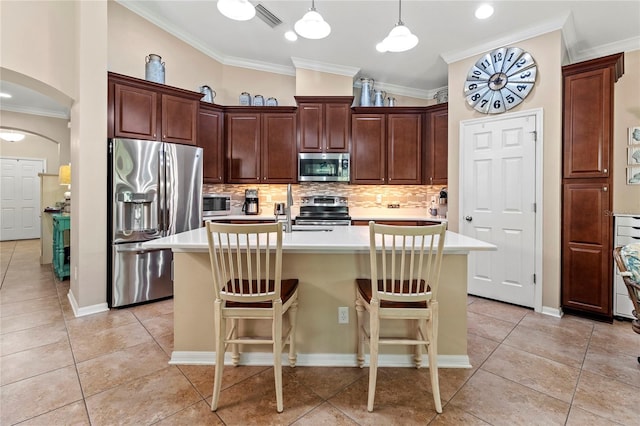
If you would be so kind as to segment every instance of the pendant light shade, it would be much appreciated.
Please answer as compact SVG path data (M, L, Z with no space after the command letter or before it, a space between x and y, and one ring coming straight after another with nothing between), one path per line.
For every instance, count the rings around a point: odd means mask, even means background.
M330 34L331 30L330 26L315 9L315 2L312 0L312 6L306 14L299 20L294 25L295 32L302 37L309 39L321 39L326 37Z
M381 52L402 52L407 51L415 47L418 43L418 38L416 35L412 34L408 27L405 26L401 19L401 0L399 0L399 21L390 32L386 38L376 46L376 49Z
M12 131L6 131L2 130L1 132L0 130L0 139L2 139L9 142L17 142L22 141L25 137L25 135L21 133Z
M247 0L217 0L217 9L226 17L234 20L243 21L252 19L256 15L255 7Z

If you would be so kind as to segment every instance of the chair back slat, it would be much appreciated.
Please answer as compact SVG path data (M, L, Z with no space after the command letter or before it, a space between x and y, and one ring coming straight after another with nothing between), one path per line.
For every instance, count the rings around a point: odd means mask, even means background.
M434 300L437 293L446 229L444 224L429 226L397 226L376 224L370 221L370 254L372 281L373 287L372 291L373 299L397 301L415 301Z
M223 300L249 302L271 301L280 299L281 285L282 227L282 223L258 224L224 224L207 222L207 231L212 272L216 297Z

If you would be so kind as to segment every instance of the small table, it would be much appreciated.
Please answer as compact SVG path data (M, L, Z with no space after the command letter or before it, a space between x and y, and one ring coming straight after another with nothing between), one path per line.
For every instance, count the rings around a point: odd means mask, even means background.
M53 265L55 274L59 280L70 277L70 262L69 264L70 250L68 244L65 243L65 231L70 231L70 216L67 214L52 214L53 224ZM70 239L66 238L67 243Z

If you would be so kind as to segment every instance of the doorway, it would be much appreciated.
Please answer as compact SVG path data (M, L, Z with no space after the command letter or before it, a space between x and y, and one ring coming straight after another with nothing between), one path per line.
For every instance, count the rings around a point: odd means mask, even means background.
M463 234L494 244L498 249L492 252L474 252L469 255L468 293L474 295L542 310L542 243L541 239L542 185L542 110L538 109L461 122L460 129L460 229Z
M0 209L0 241L34 239L40 238L40 183L38 174L45 171L45 160L41 159L15 158L2 157L0 161L0 200L1 204Z

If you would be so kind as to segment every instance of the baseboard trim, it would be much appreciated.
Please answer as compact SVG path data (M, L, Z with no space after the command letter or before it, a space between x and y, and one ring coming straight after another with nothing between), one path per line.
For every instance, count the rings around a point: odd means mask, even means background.
M357 361L356 354L298 354L296 365L320 367L328 366L339 367L357 367ZM173 351L169 363L173 365L215 365L215 352L207 351ZM240 354L240 365L262 366L273 365L273 357L271 353L265 352L250 352ZM413 355L403 355L381 354L379 358L379 367L415 367L413 360ZM471 368L469 357L465 355L438 355L438 368ZM232 365L231 353L225 353L225 365ZM282 354L282 365L288 365L288 354ZM422 366L428 368L428 357L424 354ZM369 356L368 353L365 357L365 366L369 366Z
M80 317L97 313L104 312L109 310L107 303L102 303L94 305L83 307L79 307L77 302L71 290L68 290L67 297L71 305L75 317Z
M542 314L554 317L560 318L564 315L563 314L562 310L559 308L555 308L544 306L543 305L541 313L543 313Z

